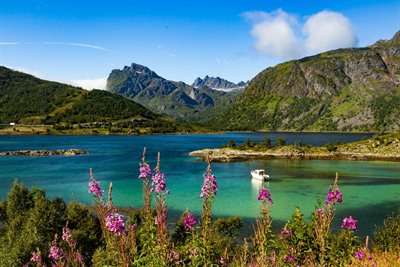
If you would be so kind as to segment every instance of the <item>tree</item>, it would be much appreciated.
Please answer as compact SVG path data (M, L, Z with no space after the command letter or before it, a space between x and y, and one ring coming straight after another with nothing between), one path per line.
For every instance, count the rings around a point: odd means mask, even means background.
M281 147L281 146L285 146L286 144L286 140L279 137L278 137L276 141L276 146Z

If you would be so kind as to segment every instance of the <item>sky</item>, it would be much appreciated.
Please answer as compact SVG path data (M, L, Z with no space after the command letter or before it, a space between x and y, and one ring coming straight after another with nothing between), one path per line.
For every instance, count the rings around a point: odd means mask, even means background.
M113 69L121 69L134 63L146 66L165 79L192 84L197 77L203 78L207 76L220 77L236 83L250 80L263 70L279 63L339 48L368 46L381 39L390 39L400 28L400 0L208 0L138 0L0 0L0 65L31 74L43 79L75 85L87 89L105 89L107 77Z

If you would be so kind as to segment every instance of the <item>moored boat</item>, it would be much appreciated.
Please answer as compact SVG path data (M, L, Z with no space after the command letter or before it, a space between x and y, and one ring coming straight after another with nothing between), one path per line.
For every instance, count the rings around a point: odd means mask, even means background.
M269 179L269 175L267 175L263 169L258 169L260 170L255 170L251 171L252 179L263 181L268 181Z

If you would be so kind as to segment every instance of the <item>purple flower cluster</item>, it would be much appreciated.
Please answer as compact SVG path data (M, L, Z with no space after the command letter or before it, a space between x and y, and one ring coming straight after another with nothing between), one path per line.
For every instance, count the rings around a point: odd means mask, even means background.
M160 173L156 173L152 178L152 182L151 187L152 185L151 192L163 192L165 189L166 191L166 194L169 194L169 190L166 190L165 176L164 174Z
M106 217L106 225L107 227L110 232L114 232L115 234L120 235L124 232L125 228L124 222L121 216L109 213Z
M272 203L273 205L273 200L272 200L270 192L266 189L261 189L259 192L258 200L261 201L265 201L267 199L271 205Z
M41 261L41 257L39 253L33 252L32 254L32 258L31 256L30 262L36 262L40 263Z
M82 262L84 258L83 257L80 253L77 252L76 255L76 259L79 261L77 262Z
M58 260L60 258L64 256L64 251L56 246L52 245L50 248L50 252L48 256L49 258L53 258L54 260Z
M208 198L212 196L212 195L216 196L218 191L218 186L217 184L215 175L210 172L206 172L203 176L204 178L204 182L202 188L202 193L200 194L200 198Z
M344 229L345 228L355 231L357 230L357 224L356 226L357 220L354 220L351 216L349 217L344 218L343 223L341 227L342 228Z
M196 225L198 223L194 215L190 213L188 213L184 218L183 220L184 228L187 231L189 231L193 229L194 225Z
M104 193L104 190L101 190L100 186L100 182L96 182L94 179L90 179L92 180L89 183L89 191L87 192L92 193L93 193L98 197L100 198Z
M356 251L355 254L358 260L361 261L365 258L365 253L362 251Z
M63 227L62 232L63 232L62 236L62 240L63 240L69 244L69 245L73 245L74 243L73 239L72 241L72 237L71 230L67 227Z
M336 202L336 201L341 203L342 201L342 194L340 189L338 187L335 191L331 185L327 195L325 203L327 205L332 204L330 205L334 205Z
M286 238L291 236L291 232L289 230L285 230L283 231L282 231L280 235L280 239L286 239Z
M149 164L145 162L141 163L139 163L140 165L140 174L138 178L141 179L150 179L152 176L152 172Z

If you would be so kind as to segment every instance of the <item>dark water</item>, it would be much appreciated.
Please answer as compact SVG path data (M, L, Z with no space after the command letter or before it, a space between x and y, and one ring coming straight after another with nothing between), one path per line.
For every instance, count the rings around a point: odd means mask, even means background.
M161 171L166 175L167 185L171 192L167 199L170 218L175 220L186 208L197 215L201 210L200 194L203 174L207 167L205 163L186 155L190 151L205 148L219 147L232 139L239 145L246 139L253 141L261 141L267 136L274 142L278 136L285 139L289 145L298 142L315 145L320 145L336 141L347 142L360 140L365 134L309 133L228 133L223 134L131 136L0 136L0 151L27 149L45 149L78 148L90 151L90 155L41 157L0 157L0 199L5 199L15 177L29 187L33 185L45 189L49 198L60 196L67 201L76 200L80 202L90 204L93 198L87 193L88 189L89 168L93 168L94 174L106 191L109 183L113 182L113 200L116 205L138 207L142 205L141 181L137 178L143 147L147 147L147 161L155 168L157 151L161 153ZM262 168L266 169L271 178L269 186L274 203L272 207L272 216L275 225L283 225L290 217L296 206L300 206L302 211L306 216L310 215L319 199L324 200L329 187L334 181L335 173L339 173L339 185L343 192L343 203L337 205L336 225L344 218L351 215L359 221L359 235L371 234L375 224L381 224L386 216L399 208L400 198L400 163L376 161L368 161L270 160L264 161L221 163L212 163L212 169L217 178L219 189L213 209L215 216L240 216L247 222L253 222L259 211L257 196L260 185L253 182L250 178L250 170Z

